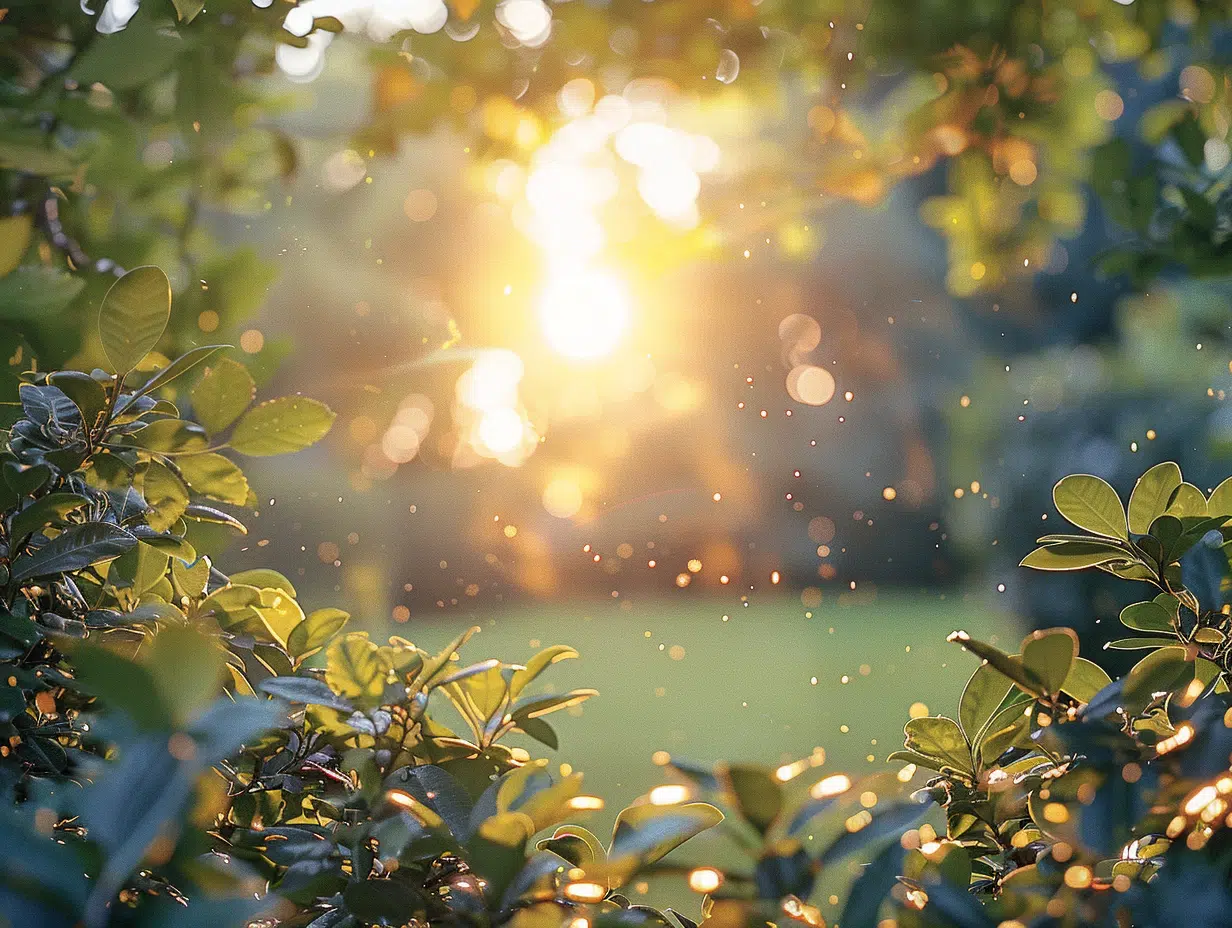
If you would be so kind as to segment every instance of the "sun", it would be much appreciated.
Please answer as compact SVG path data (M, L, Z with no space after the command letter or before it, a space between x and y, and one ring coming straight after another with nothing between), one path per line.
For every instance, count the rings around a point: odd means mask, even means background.
M624 283L613 273L607 270L588 268L555 274L548 281L539 299L538 312L544 337L551 348L564 357L577 361L592 361L611 355L621 343L629 326L631 314L629 297Z

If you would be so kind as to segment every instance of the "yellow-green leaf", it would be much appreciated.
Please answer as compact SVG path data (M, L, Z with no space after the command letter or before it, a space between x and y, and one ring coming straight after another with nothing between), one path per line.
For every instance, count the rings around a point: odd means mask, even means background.
M98 320L99 332L104 352L115 373L125 375L136 367L149 352L153 350L162 336L170 316L171 300L170 282L158 267L146 266L129 271L114 284L104 298Z
M336 415L324 403L301 396L288 396L264 402L246 412L239 421L229 443L236 451L251 456L266 456L297 452L314 444L328 433Z
M1093 533L1107 537L1128 540L1126 514L1114 489L1100 478L1090 475L1080 474L1067 476L1057 483L1053 491L1054 504L1061 515L1075 525Z
M241 364L228 358L223 358L207 369L201 379L190 392L194 416L210 434L216 434L231 425L251 404L255 395L255 384L247 369Z
M1137 481L1131 495L1128 510L1128 521L1130 531L1136 534L1146 534L1155 518L1166 512L1173 494L1182 483L1182 476L1179 466L1174 462L1168 461L1155 465L1144 473Z
M17 267L29 246L33 224L29 214L22 214L0 218L0 277L6 276Z

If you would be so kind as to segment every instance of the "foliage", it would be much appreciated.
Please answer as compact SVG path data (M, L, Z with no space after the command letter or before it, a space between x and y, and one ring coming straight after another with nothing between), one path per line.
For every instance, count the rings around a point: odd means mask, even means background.
M1119 681L1078 653L1078 637L1067 627L1036 631L1012 654L957 631L951 638L981 659L952 717L915 717L907 723L902 769L858 782L830 773L802 791L793 786L818 758L773 769L752 764L667 765L676 778L620 812L609 843L570 819L604 803L582 792L582 774L548 775L548 761L507 740L517 734L554 749L558 735L545 718L596 695L591 689L535 695L533 685L554 663L577 656L569 646L548 647L522 664L458 660L476 628L434 653L396 636L383 645L347 628L348 613L329 607L305 614L290 580L266 568L225 576L212 565L208 526L244 529L222 506L244 506L251 491L224 450L261 454L307 448L329 427L329 410L300 396L252 405L252 383L211 345L145 371L170 316L169 286L160 271L141 267L117 281L99 312L100 340L114 372L25 374L3 454L5 583L0 641L6 684L0 691L0 773L6 794L0 908L14 923L48 925L250 925L329 928L414 924L551 926L589 924L697 927L689 915L633 904L621 890L640 875L684 872L703 899L701 925L824 924L815 894L840 861L870 859L848 891L840 925L859 928L890 914L900 926L1040 924L1072 911L1086 924L1168 925L1226 904L1232 715L1229 552L1232 548L1232 478L1206 495L1169 462L1143 473L1125 507L1109 484L1089 475L1068 476L1054 487L1055 508L1083 534L1046 534L1022 563L1040 570L1094 569L1151 587L1154 595L1121 614L1132 636L1117 644L1148 653ZM710 829L726 834L747 858L744 867L685 867L668 854ZM183 416L167 394L189 374L188 406L208 427ZM921 823L933 802L944 812L943 828ZM921 790L904 793L919 769L931 773ZM440 720L447 707L463 722L459 731Z
M877 204L900 181L949 162L948 190L924 203L922 218L948 239L950 287L959 295L987 289L1049 265L1054 242L1083 228L1088 180L1119 228L1105 265L1144 284L1172 265L1205 275L1226 275L1228 115L1218 39L1227 4L1145 0L1125 5L1070 0L1041 7L1026 0L942 6L895 0L872 4L779 2L539 4L551 30L538 37L519 33L508 0L452 0L426 19L401 18L373 2L256 3L116 0L91 19L75 0L10 3L0 24L0 316L14 323L3 349L58 363L75 354L84 339L66 311L99 298L113 276L126 267L155 263L169 269L180 303L173 344L183 350L200 331L227 331L257 307L273 273L251 250L226 250L214 240L202 218L215 213L249 215L273 208L277 183L297 170L296 143L276 121L291 103L267 79L296 52L321 55L339 31L374 37L371 105L349 143L361 153L392 152L402 137L449 125L483 157L525 160L561 120L559 92L569 81L591 74L620 74L637 86L744 107L759 113L752 128L777 131L770 114L784 87L804 93L809 126L797 128L783 164L759 166L780 177L796 177L830 196ZM1121 111L1140 119L1141 132L1112 132ZM1143 89L1112 80L1136 62ZM1140 114L1130 98L1161 99ZM260 362L272 365L279 353L266 349ZM1181 98L1160 87L1176 80Z

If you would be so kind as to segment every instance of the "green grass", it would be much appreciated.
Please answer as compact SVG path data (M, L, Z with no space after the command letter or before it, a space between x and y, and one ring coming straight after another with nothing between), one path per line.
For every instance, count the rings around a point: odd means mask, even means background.
M934 713L951 713L977 660L944 639L956 627L1012 648L1022 633L1012 617L996 611L994 603L960 595L878 596L873 604L844 604L830 598L808 616L797 598L757 596L748 605L716 599L698 600L683 594L678 600L624 604L617 602L523 606L469 617L484 630L469 643L463 656L467 662L492 656L522 661L540 647L563 642L581 651L580 659L557 664L540 679L558 690L589 685L601 693L578 710L550 716L562 746L552 758L585 772L586 790L606 798L608 808L585 823L601 834L608 833L614 812L664 779L650 757L658 750L706 765L721 759L780 764L825 749L826 764L800 778L811 782L835 771L861 775L887 769L886 756L902 746L902 728L912 704L921 701ZM417 643L430 649L444 644L465 620L416 625ZM654 888L654 901L686 904L687 891Z

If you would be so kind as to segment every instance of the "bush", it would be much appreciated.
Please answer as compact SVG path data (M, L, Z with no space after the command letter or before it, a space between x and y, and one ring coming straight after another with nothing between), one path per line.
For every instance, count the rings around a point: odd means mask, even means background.
M170 289L160 270L141 267L118 280L101 306L98 332L112 371L26 373L3 450L3 610L0 614L0 781L7 796L0 847L0 911L13 926L265 926L343 928L384 925L697 926L689 916L633 903L620 891L639 875L682 872L702 898L702 923L719 927L824 921L810 897L838 860L870 860L850 888L838 924L850 928L882 924L974 926L1058 924L1225 925L1230 907L1232 728L1229 553L1232 535L1232 478L1207 495L1165 462L1140 477L1126 510L1110 485L1086 474L1064 478L1053 490L1057 510L1085 534L1048 534L1022 564L1041 570L1097 569L1156 593L1121 613L1132 634L1112 646L1148 653L1119 681L1079 654L1076 634L1066 627L1033 632L1013 655L957 632L951 638L981 660L952 717L910 719L900 769L859 783L832 773L793 798L809 759L785 767L668 765L675 779L619 813L610 842L569 821L603 802L582 792L581 774L551 778L546 761L504 741L513 732L555 749L558 736L545 717L596 695L592 690L534 696L534 681L574 650L554 645L520 663L459 660L473 628L434 655L397 636L382 645L347 629L348 613L328 607L305 614L288 579L269 569L224 576L211 562L216 530L245 530L227 508L251 503L251 490L225 450L253 456L301 451L327 433L333 413L298 395L257 403L246 370L209 345L170 362L154 353L170 318ZM734 837L749 859L746 868L685 867L664 860L690 838L715 827ZM454 732L434 713L447 702L466 723ZM945 815L940 829L923 822L936 804ZM932 773L922 788L907 792L919 769Z

